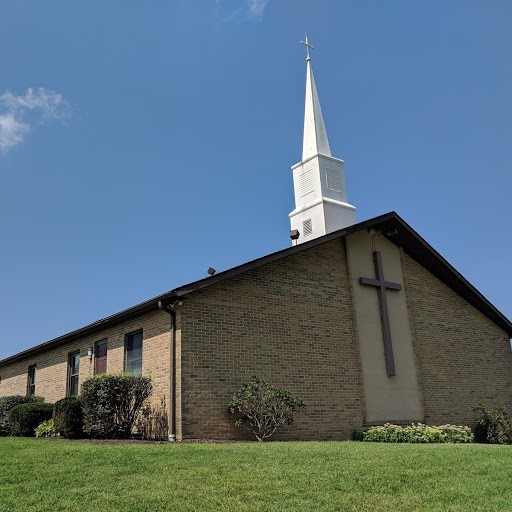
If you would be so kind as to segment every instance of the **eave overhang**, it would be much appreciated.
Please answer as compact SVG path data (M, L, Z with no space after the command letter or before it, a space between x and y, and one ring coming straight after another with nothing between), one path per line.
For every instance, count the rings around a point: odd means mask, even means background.
M1 366L59 345L110 327L145 313L158 309L158 301L168 304L185 298L192 293L206 287L283 258L365 229L375 229L395 245L402 248L412 258L506 332L512 339L512 323L415 231L394 211L334 232L301 244L270 254L197 281L187 284L103 319L14 355L0 361Z

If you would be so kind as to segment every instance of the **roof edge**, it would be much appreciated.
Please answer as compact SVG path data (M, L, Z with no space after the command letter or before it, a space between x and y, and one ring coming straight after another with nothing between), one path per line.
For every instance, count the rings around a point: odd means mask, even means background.
M149 300L141 303L99 320L75 330L10 356L0 361L0 366L9 363L40 352L59 345L90 334L108 327L111 327L125 320L148 312L158 308L158 301L168 302L175 298L171 291L160 295Z
M104 328L113 326L132 317L157 309L159 300L165 303L182 298L200 289L291 255L351 234L364 229L388 225L402 227L404 231L397 240L393 231L383 234L386 238L399 247L403 247L405 252L454 291L460 295L501 328L512 338L512 323L446 260L395 212L391 211L387 213L328 234L310 241L275 252L210 276L184 285L73 331L8 357L0 361L0 366L7 364L58 345L95 332Z

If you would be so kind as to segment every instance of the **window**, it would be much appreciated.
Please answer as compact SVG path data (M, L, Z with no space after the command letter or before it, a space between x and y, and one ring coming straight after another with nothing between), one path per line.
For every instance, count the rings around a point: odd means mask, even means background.
M126 372L135 373L142 373L142 349L143 335L142 331L140 331L135 333L127 335L126 340Z
M30 365L28 369L28 375L27 394L29 395L33 395L35 394L36 372L36 365Z
M68 385L67 396L78 396L79 370L80 352L75 352L70 354L69 353L68 374Z

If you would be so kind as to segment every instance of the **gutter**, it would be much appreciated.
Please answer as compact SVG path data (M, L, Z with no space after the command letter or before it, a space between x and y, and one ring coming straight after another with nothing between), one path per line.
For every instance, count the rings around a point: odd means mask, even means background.
M171 337L170 356L171 376L170 383L169 418L169 441L176 441L176 315L174 307L177 302L172 303L169 307L163 304L162 301L158 301L158 309L162 310L170 315L170 333Z

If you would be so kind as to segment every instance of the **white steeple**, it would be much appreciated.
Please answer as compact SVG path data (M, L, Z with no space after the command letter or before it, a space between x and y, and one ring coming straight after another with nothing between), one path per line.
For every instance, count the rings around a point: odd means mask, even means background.
M304 129L303 142L303 150L302 161L319 153L329 156L331 156L330 148L324 123L320 104L311 65L311 60L308 56L307 61L306 95L305 104Z
M356 208L347 203L343 166L343 160L332 157L313 74L309 52L310 45L306 35L306 41L300 41L307 47L307 71L302 161L292 167L293 174L296 208L289 214L292 230L298 230L300 236L296 243L302 243L356 223L355 212Z

